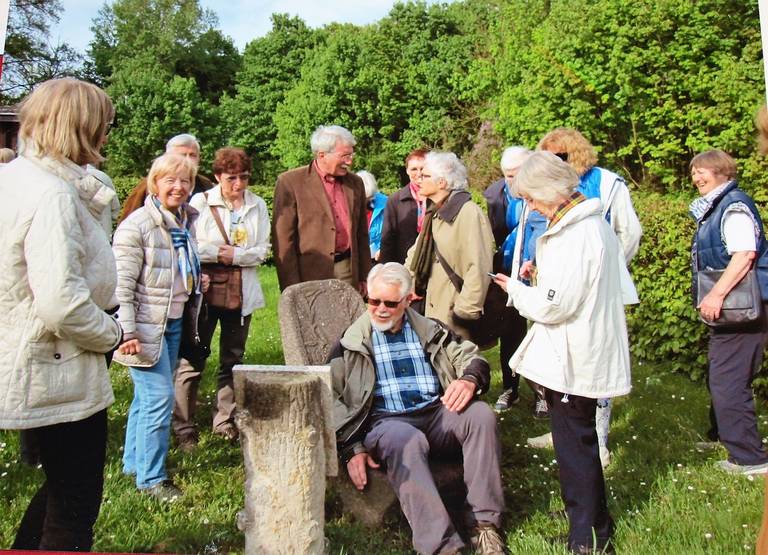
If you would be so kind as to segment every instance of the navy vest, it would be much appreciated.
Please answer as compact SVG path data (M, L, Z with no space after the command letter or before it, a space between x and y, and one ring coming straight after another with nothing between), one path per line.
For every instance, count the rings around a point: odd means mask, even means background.
M692 248L693 278L694 300L696 295L696 275L698 270L705 269L720 270L726 268L731 258L721 237L721 224L722 218L728 206L739 201L748 207L759 227L759 235L756 242L757 252L756 267L763 300L768 300L768 245L765 238L763 224L756 206L753 201L745 192L738 188L737 184L734 180L723 192L699 221Z

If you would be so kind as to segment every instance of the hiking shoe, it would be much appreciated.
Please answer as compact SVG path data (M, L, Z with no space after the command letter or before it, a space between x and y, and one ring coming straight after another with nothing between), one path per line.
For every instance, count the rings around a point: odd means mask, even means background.
M553 441L551 432L535 437L526 439L526 444L530 447L538 449L551 448L553 447Z
M727 460L723 460L716 463L719 468L724 471L732 474L749 475L759 475L768 473L768 462L756 465L740 465Z
M181 451L185 453L192 453L197 449L198 445L198 438L196 433L193 432L191 433L184 434L177 437L177 448Z
M535 419L542 420L549 418L549 410L548 405L545 399L538 399L535 405L533 415Z
M183 494L181 490L169 479L167 479L150 487L139 489L139 492L144 494L149 495L162 502L173 502L180 498Z
M226 422L218 426L214 430L214 434L218 435L222 437L231 443L235 443L239 437L239 431L232 422Z
M471 542L472 547L477 555L504 555L506 552L506 546L504 541L495 526L489 523L481 523L472 531Z
M520 399L519 394L517 390L512 388L508 388L498 398L494 406L494 410L498 412L509 410L511 406L518 403Z

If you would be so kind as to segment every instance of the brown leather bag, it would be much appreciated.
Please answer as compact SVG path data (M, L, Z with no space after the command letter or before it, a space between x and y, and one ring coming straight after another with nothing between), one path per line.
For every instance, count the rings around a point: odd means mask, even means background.
M233 310L238 310L242 308L242 269L239 265L211 264L202 264L202 272L210 278L209 288L204 294L205 302L210 306L222 309ZM217 209L209 205L209 209L227 245L231 245ZM208 200L208 194L204 193L206 200Z

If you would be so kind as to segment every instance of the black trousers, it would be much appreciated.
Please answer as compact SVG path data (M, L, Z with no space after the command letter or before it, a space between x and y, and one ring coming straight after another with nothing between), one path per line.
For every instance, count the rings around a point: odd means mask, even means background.
M527 326L526 319L522 317L514 307L507 307L504 312L503 320L502 324L503 330L500 336L500 366L502 374L503 386L504 390L511 389L518 391L520 378L519 374L513 374L509 366L510 359L522 341L527 332Z
M569 522L568 547L573 550L583 546L603 548L611 538L613 531L613 521L608 513L603 473L599 456L598 441L595 426L595 414L597 400L573 395L567 395L567 402L562 402L565 394L546 389L545 397L550 408L550 419L555 453L558 462L561 492Z
M733 330L712 330L709 339L709 369L708 382L715 419L715 429L720 441L727 449L731 462L743 465L754 465L768 462L768 455L763 448L757 425L753 396L751 386L754 373L760 368L763 358L763 353L768 335L768 315L764 315L761 321L747 327Z
M23 517L11 549L57 551L91 551L93 539L93 527L99 513L102 497L107 438L107 413L105 409L83 420L59 424L28 430L24 432L37 447L46 480L33 497Z

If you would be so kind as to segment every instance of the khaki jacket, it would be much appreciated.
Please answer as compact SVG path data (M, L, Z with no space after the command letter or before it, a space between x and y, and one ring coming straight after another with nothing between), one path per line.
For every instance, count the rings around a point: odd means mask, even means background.
M333 413L339 453L343 461L348 461L352 456L365 450L362 444L366 422L370 413L376 376L373 354L370 317L366 311L347 330L331 355L331 371L334 402ZM490 381L490 371L487 361L479 355L477 347L471 342L463 340L438 322L424 317L409 308L405 316L421 341L428 359L444 390L455 380L461 377L474 381L477 385L476 395L480 395L488 388Z
M120 325L104 311L114 306L114 292L117 279L114 260L107 238L97 219L108 200L97 181L72 162L40 158L26 153L0 169L0 192L4 201L0 207L0 306L0 428L24 429L82 420L109 406L114 400L104 354L116 347L121 337Z
M457 291L437 257L433 263L425 299L425 316L444 322L462 337L469 338L469 332L452 318L454 313L461 319L475 320L481 317L490 278L487 274L492 271L494 240L488 217L478 205L471 201L467 191L458 191L451 194L433 218L432 231L436 247L453 271L465 281L461 293ZM409 250L405 266L410 268L415 246Z
M335 224L332 211L321 178L311 164L285 172L278 177L274 195L274 208L272 232L273 249L281 291L293 284L309 281L334 278ZM350 172L341 178L350 216L351 267L353 284L364 281L370 269L370 253L368 237L365 190L361 179Z
M153 203L151 196L147 196L143 207L131 213L118 227L113 237L113 249L117 263L118 276L117 295L120 304L119 319L126 335L133 336L141 342L141 352L135 355L115 353L114 360L126 366L137 367L152 367L159 360L162 342L171 302L173 284L177 270L174 259L171 237L160 209ZM195 209L187 206L190 229L194 230L194 223L198 214ZM196 308L192 316L196 320L201 297L200 293L193 294L190 300Z

